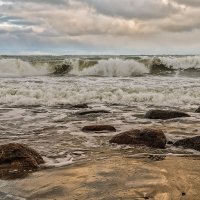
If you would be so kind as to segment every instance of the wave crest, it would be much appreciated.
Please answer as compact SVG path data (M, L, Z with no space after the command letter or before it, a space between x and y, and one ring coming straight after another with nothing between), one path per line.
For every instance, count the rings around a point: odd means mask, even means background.
M161 63L165 65L165 66L174 70L183 70L196 69L200 69L200 56L190 56L178 57L174 57L170 56L172 57L158 57Z
M112 59L104 60L99 60L98 63L92 66L86 67L82 69L79 68L77 64L72 66L74 67L72 69L69 73L73 75L90 76L96 76L115 77L125 77L140 76L149 73L149 69L142 63L140 63L134 60L124 60L117 58L116 59L110 58Z
M50 70L47 64L34 65L28 62L23 61L19 59L1 59L0 62L0 77L15 77L32 76L37 76L48 75L50 72Z
M198 76L200 75L200 56L153 56L155 57L149 56L131 57L126 56L120 57L88 57L70 58L66 59L63 56L62 59L55 57L47 57L41 62L40 58L18 58L0 59L0 77L19 77L32 76L57 75L61 76L65 75L84 76L92 76L115 77L128 77L143 76L147 74L151 74L155 75L160 74L169 74L180 73L180 75L189 76L191 75Z

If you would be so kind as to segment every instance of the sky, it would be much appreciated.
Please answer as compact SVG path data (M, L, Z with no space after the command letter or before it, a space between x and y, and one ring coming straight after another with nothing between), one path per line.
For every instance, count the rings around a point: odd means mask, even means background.
M124 54L132 55L175 54L200 54L200 0L0 0L0 54L34 54L72 55L79 54L89 55Z

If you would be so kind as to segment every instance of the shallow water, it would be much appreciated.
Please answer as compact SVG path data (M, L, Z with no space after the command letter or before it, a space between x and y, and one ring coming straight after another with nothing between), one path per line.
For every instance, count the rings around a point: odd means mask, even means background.
M191 199L198 200L200 196L200 175L199 168L200 166L199 157L180 157L168 156L162 161L154 161L145 157L132 159L134 158L125 157L124 154L112 155L107 152L106 157L103 159L94 158L86 163L80 163L80 164L54 170L41 171L31 175L27 178L10 182L0 181L0 190L5 192L4 194L12 192L12 196L23 197L24 199L31 200L39 199L58 200L74 200L78 199L101 200L114 200L118 199L129 200L135 199L136 200L142 199L169 200L173 199L178 200ZM15 200L17 197L13 197L10 199Z
M120 132L134 128L141 128L148 127L161 129L166 133L168 141L175 141L181 138L198 135L200 132L200 115L193 112L197 106L195 102L199 102L199 87L192 88L192 83L198 85L198 81L192 80L191 86L188 81L184 88L183 86L174 84L180 79L170 78L166 78L165 82L158 84L159 77L151 78L151 84L143 77L134 79L98 78L78 78L56 77L33 77L35 78L5 79L1 79L1 83L5 84L6 90L15 91L14 94L8 94L2 97L2 102L0 110L0 144L12 142L24 143L37 149L45 158L49 165L61 166L79 160L90 158L90 154L95 151L101 151L102 148L119 148L108 143L109 139L114 135ZM175 109L189 113L192 117L188 118L174 119L165 121L144 119L144 115L148 110L157 108L162 109ZM117 133L110 133L106 132L100 133L85 133L80 130L85 126L94 124L110 124L117 128ZM100 109L110 111L110 113L91 114L82 116L77 114L80 110L96 110ZM166 150L158 150L166 155L166 153L196 153L169 146ZM78 103L88 103L88 108L84 109L72 107ZM136 152L151 152L151 149L145 149L130 147Z

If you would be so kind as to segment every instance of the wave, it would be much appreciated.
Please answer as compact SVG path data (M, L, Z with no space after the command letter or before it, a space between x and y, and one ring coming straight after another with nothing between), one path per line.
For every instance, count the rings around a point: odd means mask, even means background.
M123 60L118 58L114 59L112 58L108 60L99 60L98 63L92 66L86 67L81 70L80 71L79 65L77 68L77 65L74 65L72 70L68 73L73 75L90 76L96 76L115 77L129 77L140 76L149 73L149 69L142 63L140 63L134 60Z
M200 69L200 56L188 56L180 57L176 57L170 56L172 57L158 57L158 62L159 62L168 68L174 70L185 70L196 69ZM155 57L154 60L156 60Z
M130 105L138 104L143 105L170 106L176 106L186 108L192 105L198 105L200 101L200 79L190 79L179 77L171 77L151 76L147 78L145 77L124 80L124 78L116 80L114 79L100 79L97 83L96 79L90 79L74 77L70 77L67 79L63 77L49 79L49 77L37 77L29 82L29 79L26 79L18 81L10 81L4 80L0 81L0 104L4 104L9 106L18 105L44 105L48 106L72 104L93 103L101 104L102 103Z
M91 76L116 77L128 77L143 76L147 74L165 74L181 72L183 74L188 75L188 72L192 73L199 77L200 73L200 56L184 56L180 57L174 56L144 56L136 57L132 56L127 56L119 57L113 57L107 58L103 57L75 58L70 58L59 60L55 58L55 60L45 58L46 60L42 62L34 58L34 62L30 59L25 60L18 58L0 59L0 77L16 77L33 76L56 75Z
M1 59L0 62L0 77L16 77L33 76L37 76L48 75L50 72L49 66L45 64L41 65L34 65L28 62L23 61L19 59Z
M18 59L0 59L0 77L15 77L34 76L53 75L51 74L58 75L64 75L69 74L67 75L84 76L97 76L120 77L139 76L149 72L148 68L145 65L134 60L124 60L118 58L114 59L110 58L112 59L105 60L71 59L67 59L62 61L62 63L33 63L25 61Z

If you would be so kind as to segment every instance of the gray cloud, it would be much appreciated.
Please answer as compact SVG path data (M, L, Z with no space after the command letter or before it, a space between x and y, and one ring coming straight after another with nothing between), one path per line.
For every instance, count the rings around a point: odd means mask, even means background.
M159 0L138 0L140 1L132 0L103 0L85 0L84 2L88 3L88 5L92 7L98 11L99 12L106 15L123 17L129 19L133 18L142 19L148 19L161 18L166 17L173 13L178 11L178 9L173 3L167 2L169 3L164 3L163 1Z
M198 6L199 8L200 4L200 1L198 0L175 0L177 3L187 5L185 6L190 6L194 7Z
M17 4L15 3L33 3L48 4L56 4L54 5L64 4L68 3L69 0L0 0L5 3L9 2Z
M200 38L198 39L200 32L200 25L199 21L200 15L200 8L192 6L197 1L175 0L102 0L43 0L0 0L0 2L11 2L11 4L0 4L0 53L11 52L15 53L26 52L43 52L69 54L88 54L92 53L97 54L105 53L132 54L177 53L194 52L200 49ZM181 6L187 4L189 6Z
M40 24L38 22L30 21L26 20L26 19L14 16L10 16L0 15L0 23L7 23L15 25L23 25L27 26L36 25Z
M195 8L188 8L184 10L184 12L167 19L161 21L159 25L158 26L166 32L179 32L177 33L186 32L192 32L192 31L200 29L200 14L199 9Z

